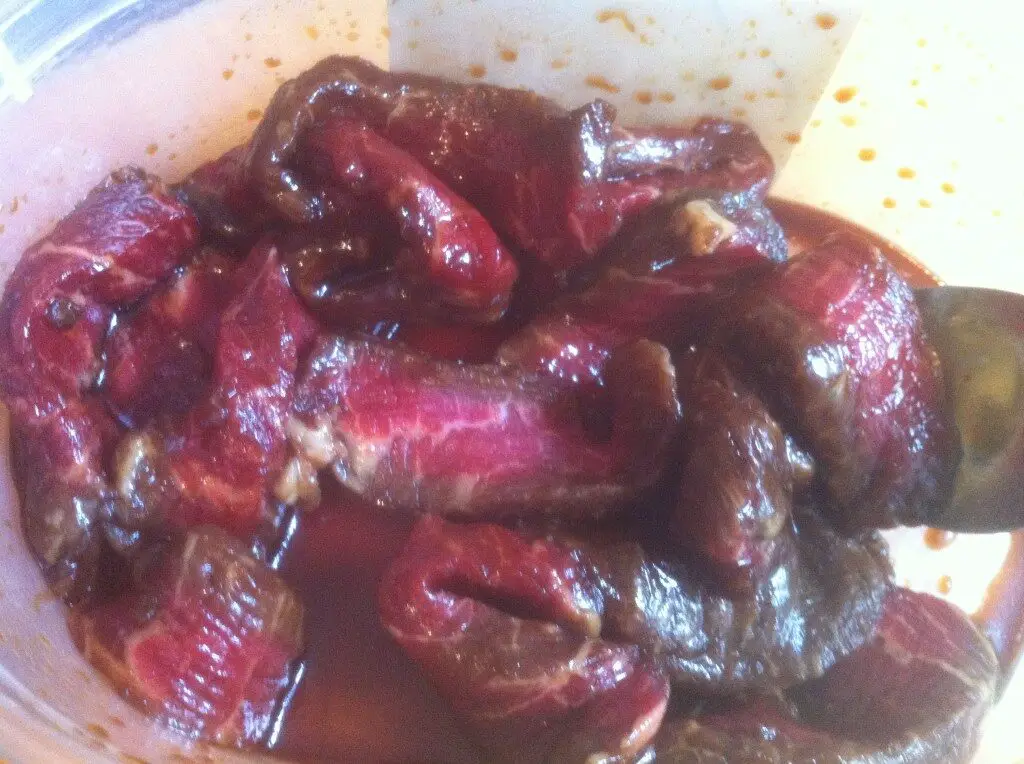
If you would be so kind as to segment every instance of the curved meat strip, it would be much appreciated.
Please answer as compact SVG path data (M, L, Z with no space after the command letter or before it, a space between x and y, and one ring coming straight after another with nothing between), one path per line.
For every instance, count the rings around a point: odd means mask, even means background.
M405 288L408 304L384 305L400 312L395 315L384 312L377 320L436 315L450 321L489 322L499 319L507 309L518 271L514 258L501 243L485 218L413 157L362 124L346 120L334 120L306 138L314 153L328 158L331 180L357 197L368 197L397 219L404 246L391 273Z
M113 313L144 296L177 267L198 242L198 222L190 210L167 194L160 182L138 170L126 169L113 174L47 235L24 254L6 286L0 310L0 391L11 412L16 465L23 499L22 514L25 537L53 589L63 595L81 594L90 587L100 546L94 524L109 496L103 461L119 430L91 391L100 370L100 349Z
M204 240L212 240L246 250L251 247L274 219L272 213L255 189L247 183L243 172L246 148L243 144L230 150L220 157L198 167L173 188L175 192L198 216L201 223Z
M622 348L612 360L608 371L611 399L611 436L601 436L590 430L578 397L541 378L493 366L468 366L434 359L376 342L326 338L315 349L299 384L295 409L308 432L321 432L330 445L333 472L342 484L379 506L475 518L543 513L594 517L621 506L658 478L679 416L674 369L665 348L643 340Z
M295 298L272 240L258 245L236 274L237 290L221 316L218 329L213 378L207 395L180 417L158 421L146 429L128 434L118 446L114 474L119 500L115 506L119 521L130 530L169 526L181 529L208 522L240 534L252 533L267 517L271 494L286 465L289 450L287 428L300 356L311 342L318 327Z
M141 427L162 414L182 414L204 393L211 376L218 321L232 293L232 280L238 263L214 250L204 250L195 260L175 275L167 285L144 301L135 311L120 315L106 342L101 391L106 402L122 423L131 428Z
M843 528L854 530L924 522L928 511L946 496L958 456L944 409L943 384L936 354L925 336L911 289L870 242L846 234L834 236L753 283L719 309L717 340L745 381L758 391L790 432L806 445L817 461L837 509L832 519Z
M384 621L414 658L464 708L501 707L501 696L489 697L494 688L502 688L517 666L530 668L531 696L548 697L551 683L587 663L575 659L580 644L611 645L629 655L641 654L668 675L673 684L690 692L721 695L762 691L775 692L818 677L873 637L889 585L889 566L879 538L857 543L839 538L814 516L807 516L798 535L781 544L778 568L761 578L750 597L734 600L717 593L682 563L657 557L634 542L587 542L560 535L536 540L496 525L456 525L432 519L421 521L422 530L386 580L381 602ZM473 639L462 639L467 623L473 623ZM532 639L511 639L520 630ZM572 629L574 638L565 644L566 629Z
M303 606L294 592L271 570L250 556L244 545L217 528L197 528L173 546L160 551L135 573L136 587L110 601L69 612L69 630L84 655L119 691L182 736L241 747L261 742L273 723L280 699L292 683L292 666L303 647Z
M381 617L386 628L471 726L495 745L495 734L537 746L537 736L547 738L572 728L577 733L564 754L584 746L582 760L600 751L627 756L644 747L657 731L668 704L669 686L663 674L647 664L637 647L600 639L600 610L589 582L580 579L578 564L566 550L543 542L530 543L499 526L460 526L427 516L417 524L401 556L385 574L380 590Z
M808 465L761 402L738 382L715 351L700 351L689 362L688 379L680 385L685 414L681 431L681 462L680 489L671 525L674 541L699 555L725 580L741 586L750 575L762 574L772 561L779 536L788 528L796 486L808 481Z
M571 111L531 92L485 85L464 85L418 74L385 72L360 58L328 57L279 88L252 140L247 159L248 175L270 205L294 221L309 221L324 215L324 203L294 168L295 153L304 136L319 121L331 114L358 119L415 157L486 216L509 243L556 270L571 268L592 258L629 216L672 190L717 184L737 189L763 187L774 171L771 159L750 130L711 120L671 134L643 133L637 139L613 127L614 109L600 100ZM733 159L743 157L743 172ZM654 168L666 170L651 178Z
M769 266L767 261L785 259L787 250L784 232L761 201L751 192L688 196L644 213L609 245L606 256L608 263L589 286L555 301L500 347L497 357L500 362L548 374L594 392L604 386L603 369L609 355L620 343L645 336L674 348L684 346L703 333L709 308Z
M925 595L898 589L888 596L877 636L867 645L838 663L820 679L795 691L794 697L802 718L793 718L753 705L732 711L666 723L653 747L658 760L716 764L725 761L756 761L768 764L928 764L934 762L969 763L978 744L982 719L994 702L998 668L989 643L961 613L944 601Z

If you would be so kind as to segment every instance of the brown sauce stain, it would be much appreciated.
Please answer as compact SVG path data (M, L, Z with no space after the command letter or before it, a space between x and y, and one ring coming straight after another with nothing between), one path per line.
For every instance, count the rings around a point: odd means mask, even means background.
M833 97L837 102L845 104L850 102L859 92L857 87L853 86L845 86L836 90Z
M844 126L848 127L852 127L857 124L857 120L855 116L851 115L840 115L840 121Z
M951 194L955 193L956 189L954 185L948 182L941 183L941 190L947 194Z
M912 179L916 177L916 171L911 168L907 167L902 167L896 172L899 178L907 180Z
M937 589L940 594L947 595L952 591L952 578L948 575L942 575L937 582Z
M391 31L389 26L382 26L380 29L381 36L385 39L390 39L391 35Z
M20 202L18 197L14 197L11 202L9 206L9 211L11 215L17 213L20 207Z
M607 9L599 12L596 17L598 22L603 24L612 21L620 21L627 32L634 35L637 31L635 23L630 18L625 10L617 9Z
M310 25L305 27L305 33L310 39L315 41L319 38L320 34L319 30L315 25Z
M924 531L923 537L925 545L932 550L938 551L949 547L957 537L957 533L936 528L929 528Z
M891 197L885 197L882 201L882 205L887 209L894 209L897 205L895 200Z
M261 109L256 108L250 109L247 113L247 119L250 121L254 121L258 120L262 117L263 113Z
M785 78L786 74L785 70L780 69L775 72L775 78L780 80Z
M719 91L725 90L731 87L733 81L731 76L725 75L721 75L716 77L715 77L708 81L708 85L712 90Z
M509 48L501 48L498 55L501 60L508 63L512 63L517 61L519 55L517 51Z
M731 112L732 116L738 119L741 119L747 116L747 110L741 107L733 108Z
M769 48L765 47L758 50L758 56L763 59L767 58L771 55L771 51Z
M802 136L798 133L794 132L788 132L783 135L784 140L788 143L792 145L798 144L802 140Z
M222 73L222 77L225 81L229 80L233 77L234 73L234 69L225 69Z
M765 97L770 99L774 99L780 96L779 90L773 88L765 91Z
M248 41L252 41L253 37L253 33L246 33L244 36L244 40L248 42Z
M915 102L917 106L924 108L928 108L928 102L927 100L923 98L919 98Z
M924 198L918 199L918 204L921 208L925 209L929 209L933 206L931 201Z
M667 104L672 103L676 100L676 94L670 91L660 91L657 96L659 102Z
M586 77L585 84L590 87L601 90L605 92L614 94L620 92L620 87L611 82L602 75L591 74Z
M873 148L862 148L858 154L858 158L862 161L868 162L872 161L877 158L877 151Z
M99 738L106 740L110 738L110 734L108 730L99 724L93 723L86 724L86 730L93 735Z
M633 98L638 104L645 105L650 105L654 100L654 94L648 90L640 90L642 91L637 91L633 94Z
M564 58L558 58L551 61L550 66L553 70L559 70L567 68L569 65L569 61Z
M819 29L827 31L833 29L838 24L838 20L836 16L830 13L820 13L816 15L814 20L816 25Z
M352 31L346 34L346 39L351 42L359 41L360 37L360 32Z
M467 72L470 77L478 79L486 76L487 70L485 66L481 64L474 64L467 67Z
M158 152L159 148L158 144L152 143L147 146L145 150L148 155L153 156Z
M282 62L280 58L274 57L266 57L264 61L265 66L272 69L280 66Z
M746 50L740 50L737 54L737 58L740 60L744 60L747 58L748 54Z
M743 97L745 101L752 103L757 101L758 96L755 91L746 91Z

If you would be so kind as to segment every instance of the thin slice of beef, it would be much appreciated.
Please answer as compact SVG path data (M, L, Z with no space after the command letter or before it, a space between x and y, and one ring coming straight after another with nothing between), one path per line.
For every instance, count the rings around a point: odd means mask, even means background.
M102 342L115 311L144 297L184 260L198 241L198 222L190 210L170 196L158 180L137 170L127 169L114 173L48 234L25 252L7 283L0 308L0 393L10 410L18 482L22 497L22 519L26 539L52 587L62 595L83 594L91 586L99 549L99 535L95 528L109 494L103 467L104 456L118 436L118 429L92 390L100 371Z
M188 533L181 542L154 554L138 572L136 588L109 601L69 612L69 629L86 658L121 692L176 732L190 738L237 746L259 743L265 737L275 717L280 699L291 683L293 663L302 651L303 605L276 574L248 554L244 545L215 528L199 528Z
M328 57L279 88L256 131L247 156L247 173L269 204L293 220L307 221L323 215L326 204L295 166L295 154L307 132L331 113L363 121L422 162L444 182L481 211L508 242L557 272L590 260L631 215L673 190L711 185L740 190L756 186L763 190L773 171L772 160L749 129L709 120L687 130L629 132L614 128L614 108L599 100L570 111L531 92L488 85L466 85L414 73L386 72L361 58Z
M333 472L343 485L379 506L474 518L542 513L591 518L621 506L658 478L678 417L674 369L665 348L643 340L624 347L612 359L608 373L612 404L609 411L588 411L575 394L539 377L494 366L469 366L440 361L378 342L325 338L319 341L301 378L295 408L306 429L328 431L334 450ZM609 416L611 435L603 434L587 420L594 413Z
M116 326L106 341L102 391L105 400L124 425L137 429L163 414L181 414L191 407L203 392L211 377L219 318L233 292L232 283L236 262L214 250L205 250L195 261L184 268L160 291L149 297L133 312L119 316Z
M593 392L603 386L603 367L612 351L624 341L646 337L678 348L703 333L711 306L733 293L740 285L768 267L768 259L785 259L786 247L784 234L762 202L750 191L732 194L689 195L644 213L611 243L605 255L607 264L584 289L558 299L500 347L497 358L504 363L549 374Z
M475 731L489 738L488 743L538 748L538 737L549 746L572 728L577 733L566 748L588 756L609 747L610 753L628 755L644 747L656 732L667 705L669 690L664 674L646 663L638 647L600 639L600 604L593 598L597 594L568 550L540 541L532 544L499 526L458 526L428 516L419 522L400 557L385 574L380 591L381 617L385 626Z
M848 530L920 523L948 491L956 460L955 443L943 409L943 385L937 357L923 331L921 318L908 285L870 242L848 234L834 236L756 281L720 309L717 340L746 381L765 398L785 426L810 450L818 463L837 509L832 518Z
M312 152L326 159L331 180L353 196L371 198L381 209L395 218L404 245L390 273L405 288L409 304L388 305L399 314L384 313L378 320L407 318L412 315L442 317L447 320L486 323L500 318L507 309L518 273L517 264L484 217L413 156L371 130L366 124L349 120L334 120L306 138Z
M998 667L990 645L961 612L941 599L898 589L888 596L877 635L869 644L839 662L821 678L792 692L799 713L795 718L758 705L666 723L654 745L657 761L706 763L753 761L769 764L924 764L969 762L978 744L981 722L994 701Z
M235 275L235 291L219 320L212 381L206 394L182 415L163 418L144 430L129 432L118 446L113 472L118 494L117 519L130 529L171 527L181 529L204 523L214 524L241 534L251 533L273 518L270 514L276 482L286 468L289 452L287 428L300 356L312 340L317 327L293 294L273 241L268 240L257 246Z

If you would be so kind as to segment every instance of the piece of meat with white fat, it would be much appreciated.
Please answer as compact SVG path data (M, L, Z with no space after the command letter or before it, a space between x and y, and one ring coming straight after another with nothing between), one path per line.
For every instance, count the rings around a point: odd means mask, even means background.
M679 415L674 369L664 347L642 340L622 348L611 361L609 374L612 404L609 411L589 412L576 395L545 379L495 366L470 366L441 361L376 342L323 337L314 350L301 377L294 409L307 429L327 428L338 456L331 468L341 483L369 501L383 507L476 518L543 513L567 517L594 517L620 507L659 476ZM609 414L611 434L601 434L586 419L590 413Z
M888 595L877 635L867 645L843 659L821 678L792 692L798 716L785 715L757 704L712 714L667 722L653 745L655 760L716 764L754 760L766 764L965 764L972 759L980 738L981 723L995 700L998 664L987 640L957 608L935 597L897 589Z
M54 230L27 250L6 285L0 311L0 392L11 412L14 462L22 497L22 519L26 539L54 591L73 598L87 593L92 585L101 544L97 525L110 498L103 462L119 433L116 425L93 390L101 367L101 347L114 312L146 296L179 265L198 243L199 227L193 212L170 196L159 181L134 168L118 171L93 190Z
M119 691L181 736L239 747L262 742L273 722L281 699L292 683L294 663L303 649L303 605L277 574L250 556L244 545L217 528L205 527L192 530L179 542L140 562L133 591L95 605L70 611L69 628L82 653Z

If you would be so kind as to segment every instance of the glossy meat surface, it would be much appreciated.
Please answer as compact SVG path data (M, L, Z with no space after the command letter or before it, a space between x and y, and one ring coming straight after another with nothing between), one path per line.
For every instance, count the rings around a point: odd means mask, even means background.
M793 692L799 716L795 718L756 705L666 724L654 746L657 761L685 761L700 764L728 761L755 761L770 764L839 764L919 764L969 762L978 743L981 721L994 700L998 669L990 645L968 620L950 604L928 596L899 589L888 596L877 636L865 647L840 661L820 679Z
M922 523L929 509L944 499L958 458L944 410L943 387L936 354L926 339L911 289L870 243L847 234L832 237L753 284L721 313L719 340L751 386L765 397L786 427L806 445L821 466L823 477L837 506L834 520L851 529Z
M96 524L109 497L103 461L118 431L92 391L100 369L100 350L113 312L147 294L181 262L198 241L198 223L190 210L170 197L158 181L132 169L117 172L99 186L49 234L26 251L6 286L0 310L0 391L11 412L15 459L23 496L22 515L27 540L52 585L64 595L90 588L100 545Z
M270 729L281 696L291 682L292 663L302 650L303 606L286 585L269 569L249 556L243 545L216 528L198 528L136 572L141 586L108 602L71 612L68 622L73 636L87 658L115 687L180 734L197 739L238 746L260 742Z
M658 478L678 417L674 370L665 348L643 340L623 348L611 362L612 408L606 414L611 420L611 434L605 437L591 431L579 398L538 377L492 366L466 366L438 361L376 342L325 338L319 342L300 381L295 408L310 431L327 426L336 454L331 467L338 481L368 500L384 507L475 517L533 514L594 517L621 505Z
M423 75L385 72L366 62L352 57L330 57L279 88L255 134L248 155L248 176L272 206L294 220L311 220L323 215L324 202L295 169L293 159L302 139L315 123L333 113L363 121L424 163L449 186L476 206L508 241L558 271L588 261L630 215L661 197L666 190L718 184L740 189L763 183L773 172L771 160L749 129L717 122L701 123L690 131L646 132L637 137L613 127L614 109L600 100L570 111L532 93L486 85L462 85Z

